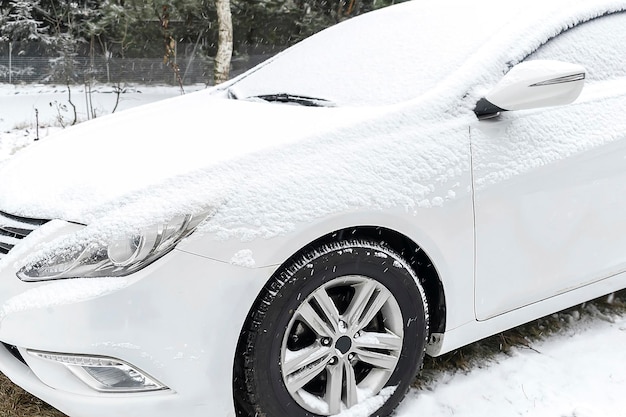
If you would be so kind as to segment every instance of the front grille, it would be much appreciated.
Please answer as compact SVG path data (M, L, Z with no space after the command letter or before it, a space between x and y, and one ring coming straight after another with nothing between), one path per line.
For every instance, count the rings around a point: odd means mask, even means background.
M2 212L0 212L0 260L22 239L48 221L48 220L30 218L17 216Z

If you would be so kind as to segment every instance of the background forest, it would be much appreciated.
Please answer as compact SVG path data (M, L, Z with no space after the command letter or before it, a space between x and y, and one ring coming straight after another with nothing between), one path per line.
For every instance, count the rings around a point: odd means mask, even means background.
M30 1L2 0L0 10L0 67L11 57L14 64L19 57L51 57L50 65L67 78L71 78L71 62L79 57L109 60L132 58L159 58L183 60L193 57L209 66L218 51L218 27L217 6L226 0L173 0L169 1L147 0L36 0ZM396 0L231 0L226 2L231 12L230 23L232 27L233 59L247 59L252 56L261 57L248 66L293 44L324 28L356 15L391 4Z

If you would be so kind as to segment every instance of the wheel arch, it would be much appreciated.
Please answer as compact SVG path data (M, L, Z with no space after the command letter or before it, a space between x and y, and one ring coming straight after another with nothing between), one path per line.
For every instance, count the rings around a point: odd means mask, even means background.
M439 274L429 255L415 241L403 234L389 228L369 225L371 226L351 226L333 231L311 241L290 255L276 268L275 272L265 285L267 287L276 273L292 265L299 259L312 252L317 248L344 241L372 241L388 248L402 257L412 269L418 278L427 298L429 339L435 333L444 333L446 326L446 307L444 287ZM242 362L235 360L233 372L233 384L234 404L237 416L247 416L252 415L256 412L242 396L250 395L250 391L242 390L248 377L242 368ZM245 324L237 344L238 355L254 347L245 342ZM248 313L246 321L251 320L257 320L251 309Z
M413 299L421 294L427 296L421 305L428 308L427 316L422 308L423 320L419 320L420 315L416 315L416 320L404 320L405 333L412 322L422 323L422 330L415 329L406 334L413 335L419 340L413 340L403 348L420 353L410 376L414 376L421 366L426 345L422 345L418 349L419 343L427 343L433 333L444 332L446 319L445 296L439 275L431 259L420 246L406 236L391 229L378 226L352 226L323 235L300 248L281 263L264 286L248 316L238 341L233 371L233 397L236 416L264 415L270 405L261 401L268 396L258 394L258 388L267 386L269 382L259 378L259 364L255 363L254 353L258 346L267 346L267 334L275 334L276 329L271 327L278 317L285 317L289 315L284 311L280 314L270 314L270 307L283 297L282 291L288 283L296 281L289 279L289 271L307 271L297 281L305 283L310 273L302 266L316 267L307 262L314 262L318 253L324 254L327 248L341 255L343 246L355 245L355 251L369 247L392 251L394 257L399 255L403 260L404 278L386 273L389 266L379 264L378 273L386 277L388 288L394 288L397 277L399 285L405 285L403 293L405 306L410 306ZM398 397L383 405L387 408L385 415L393 410L404 396L409 387L403 385L403 389L398 391ZM261 353L262 363L276 363L267 354L267 350ZM420 283L415 286L416 295L411 293L410 283L416 276ZM297 290L284 299L289 300L299 294ZM400 369L410 369L405 365L394 369L393 376ZM346 263L338 262L336 268L345 268ZM401 358L411 358L407 352L403 352ZM378 259L366 249L363 253ZM343 272L338 270L336 279L341 277ZM351 257L353 252L345 250L346 255ZM282 329L284 324L278 322L278 327ZM258 336L266 339L259 343ZM411 269L413 273L407 272L407 267ZM308 289L302 292L308 295ZM362 264L370 265L372 261ZM400 381L408 381L404 377ZM318 267L324 268L322 263ZM408 317L413 317L410 312Z
M355 226L337 230L320 237L307 244L288 258L277 270L281 270L286 265L292 264L293 260L323 245L350 239L375 241L388 247L403 257L409 264L418 277L426 293L429 307L429 325L430 333L444 333L446 326L446 301L444 288L438 272L429 255L414 241L405 235L392 229L378 226Z

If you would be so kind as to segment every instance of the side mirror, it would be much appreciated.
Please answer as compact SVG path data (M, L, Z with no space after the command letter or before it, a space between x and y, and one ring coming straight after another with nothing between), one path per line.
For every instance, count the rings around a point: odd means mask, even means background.
M513 67L486 96L478 101L474 110L479 119L483 119L497 116L501 111L514 111L569 104L578 98L583 88L585 76L585 69L581 65L549 60L535 60L521 63Z

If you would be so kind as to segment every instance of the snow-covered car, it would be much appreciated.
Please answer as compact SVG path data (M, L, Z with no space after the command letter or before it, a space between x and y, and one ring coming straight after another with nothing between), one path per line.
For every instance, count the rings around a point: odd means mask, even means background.
M257 416L280 417L329 416L388 416L404 397L426 354L438 355L500 331L626 286L626 0L530 0L523 2L411 1L360 16L317 34L237 78L217 87L84 123L25 149L0 167L0 349L0 369L17 384L72 416Z

